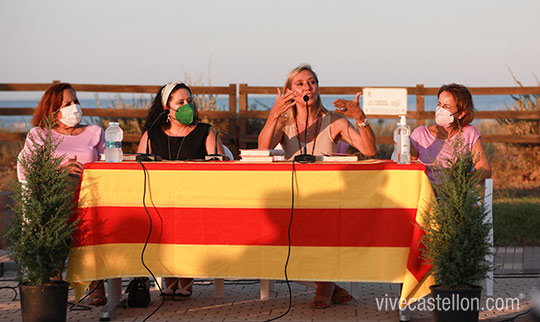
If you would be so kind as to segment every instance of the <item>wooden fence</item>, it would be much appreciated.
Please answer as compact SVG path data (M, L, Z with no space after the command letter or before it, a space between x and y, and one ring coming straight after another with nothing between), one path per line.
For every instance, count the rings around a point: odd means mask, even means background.
M213 120L228 120L227 131L236 141L234 148L255 147L257 140L257 133L248 134L247 120L252 119L266 119L269 111L253 111L248 108L248 95L266 95L275 96L277 87L269 86L250 86L246 84L229 84L229 86L196 86L190 87L195 95L228 95L228 111L200 111L200 116ZM150 93L155 94L161 86L151 85L108 85L86 84L71 84L77 92L142 93ZM407 119L415 119L417 125L423 125L426 119L434 119L434 112L425 111L425 96L437 95L438 88L429 88L422 85L417 85L413 87L406 87L409 95L416 95L416 110L407 112ZM470 87L472 95L503 95L540 94L540 87ZM540 120L540 111L477 111L474 119L517 119ZM86 116L109 117L145 117L148 111L140 109L111 109L85 108L82 113ZM484 142L509 143L540 143L540 135L519 135L487 134L482 136ZM2 83L0 87L0 91L11 92L45 91L52 83L36 83L32 84ZM364 88L362 87L320 87L320 95L353 95ZM34 107L22 107L0 108L0 116L13 115L33 115ZM22 140L25 133L15 133L5 132L0 134L0 141ZM377 143L384 144L392 144L392 136L377 136ZM124 142L138 142L140 134L125 135ZM367 115L372 119L382 119L395 118L394 116L376 115ZM53 80L53 84L59 82Z

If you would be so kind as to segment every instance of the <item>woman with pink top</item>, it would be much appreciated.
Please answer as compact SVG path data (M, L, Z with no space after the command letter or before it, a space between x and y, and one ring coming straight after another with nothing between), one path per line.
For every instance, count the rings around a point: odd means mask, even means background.
M475 166L476 171L480 171L481 179L485 179L491 177L491 171L490 166L485 154L478 130L474 126L470 125L474 117L474 106L472 96L467 87L457 84L450 84L441 86L438 92L438 103L436 108L435 117L436 124L429 126L421 126L415 129L411 135L411 159L420 161L426 165L427 174L431 182L436 182L436 176L433 172L433 166L440 165L441 160L451 159L454 143L459 136L463 140L464 148L468 149L474 154Z
M69 168L69 180L75 190L85 163L97 161L105 149L104 129L96 125L84 125L80 124L82 113L78 98L75 91L70 84L60 83L52 86L46 91L37 106L32 122L35 127L29 131L23 151L23 157L33 144L41 144L39 133L43 134L47 127L47 122L51 122L53 137L57 138L58 144L55 152L56 156L64 158L64 166ZM89 289L94 290L90 296L91 304L98 306L107 304L103 281L92 281Z

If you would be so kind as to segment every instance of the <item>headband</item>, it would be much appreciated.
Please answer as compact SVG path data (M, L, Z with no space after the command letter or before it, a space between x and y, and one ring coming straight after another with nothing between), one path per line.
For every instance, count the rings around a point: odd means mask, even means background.
M163 106L167 106L167 103L170 95L173 90L177 85L184 84L183 82L175 81L174 81L167 84L166 84L162 91L162 104Z

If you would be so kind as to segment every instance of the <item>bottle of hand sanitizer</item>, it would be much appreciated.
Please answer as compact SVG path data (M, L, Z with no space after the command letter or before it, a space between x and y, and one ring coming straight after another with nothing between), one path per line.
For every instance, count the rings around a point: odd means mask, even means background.
M401 114L400 119L394 132L394 151L392 155L392 160L399 164L410 164L410 127L406 123L406 116Z
M402 115L400 118L400 122L397 129L398 131L399 139L397 152L398 156L398 164L410 164L410 127L406 123L406 116Z

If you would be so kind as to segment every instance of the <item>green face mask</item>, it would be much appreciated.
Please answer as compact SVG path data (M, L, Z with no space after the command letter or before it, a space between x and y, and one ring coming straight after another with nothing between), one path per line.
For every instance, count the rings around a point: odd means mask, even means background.
M175 115L176 118L181 124L188 125L193 123L195 110L194 104L190 103L181 106L176 110Z

